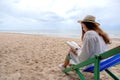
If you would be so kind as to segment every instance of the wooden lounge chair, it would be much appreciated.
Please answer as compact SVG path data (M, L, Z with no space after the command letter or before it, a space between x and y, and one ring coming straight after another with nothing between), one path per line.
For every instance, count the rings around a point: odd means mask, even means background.
M80 70L81 67L88 66L89 67L85 68L83 71L87 72L91 72L94 73L94 80L100 80L100 72L105 70L114 80L120 80L120 78L118 77L109 70L107 69L117 64L120 64L120 46L119 46L117 47L116 47L110 50L103 53L104 54L96 55L96 56L85 61L76 65L70 66L72 67L67 68L64 70L63 71L64 73L68 73L67 72L75 70L78 75L79 76L81 80L86 80L85 76L84 76ZM90 64L94 64L92 65ZM87 65L89 65L91 66L89 66Z

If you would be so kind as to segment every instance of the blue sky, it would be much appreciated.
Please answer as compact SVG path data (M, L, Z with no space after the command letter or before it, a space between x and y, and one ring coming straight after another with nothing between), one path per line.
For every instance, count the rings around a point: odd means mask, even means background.
M48 29L55 30L60 29L58 30L73 29L80 29L80 24L77 23L77 20L82 19L87 15L92 15L96 16L96 20L101 24L101 28L107 30L120 30L120 8L119 10L120 4L120 0L0 0L0 30L35 30Z

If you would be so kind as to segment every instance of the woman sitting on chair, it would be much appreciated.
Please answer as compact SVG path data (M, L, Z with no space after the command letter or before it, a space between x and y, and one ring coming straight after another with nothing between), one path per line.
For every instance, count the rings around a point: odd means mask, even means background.
M62 71L63 70L70 64L77 64L82 62L86 60L95 56L95 55L99 55L101 53L105 52L107 49L107 44L110 44L110 40L105 32L103 32L103 31L99 26L100 24L95 21L95 17L91 15L87 15L83 20L79 20L78 23L81 23L82 31L82 38L81 36L82 42L83 42L80 50L76 52L75 50L71 49L70 50L66 58L64 63L59 65L59 67Z

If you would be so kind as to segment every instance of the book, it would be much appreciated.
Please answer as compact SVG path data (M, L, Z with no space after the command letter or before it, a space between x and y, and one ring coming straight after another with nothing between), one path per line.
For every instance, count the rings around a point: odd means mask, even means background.
M72 41L67 41L67 43L72 49L76 51L80 49L80 47L76 42Z

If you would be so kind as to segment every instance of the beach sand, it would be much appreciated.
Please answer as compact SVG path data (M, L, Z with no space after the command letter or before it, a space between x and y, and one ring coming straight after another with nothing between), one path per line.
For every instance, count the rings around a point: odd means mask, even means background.
M74 71L69 73L71 75L65 75L58 67L59 64L63 62L69 49L69 47L66 43L66 41L75 41L80 44L81 44L81 39L71 38L52 37L40 35L32 35L13 33L0 33L0 80L79 80L79 78L77 74ZM109 49L113 48L120 45L120 39L111 39L113 43L109 45ZM103 71L102 73L101 71L101 80L114 80ZM119 65L112 67L111 70L117 74L120 78L120 65ZM84 72L84 74L87 78L87 80L93 80L93 74Z

